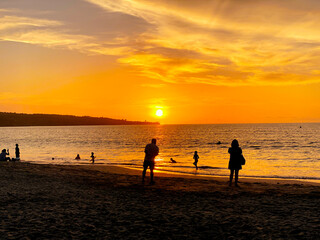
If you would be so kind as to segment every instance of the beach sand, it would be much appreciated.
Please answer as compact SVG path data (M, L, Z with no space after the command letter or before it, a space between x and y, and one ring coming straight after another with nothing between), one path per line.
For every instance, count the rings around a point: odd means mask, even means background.
M155 174L156 185L141 184L141 171L111 166L94 165L74 166L50 165L41 165L19 162L1 162L0 167L0 193L1 197L0 214L1 223L0 232L0 239L320 239L320 185L295 181L247 179L240 179L241 188L229 187L226 178L211 178L175 175L157 172Z

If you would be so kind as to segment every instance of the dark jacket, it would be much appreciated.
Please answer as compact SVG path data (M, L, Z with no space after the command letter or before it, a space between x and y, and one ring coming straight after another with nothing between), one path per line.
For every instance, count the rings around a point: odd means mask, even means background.
M240 157L242 154L242 149L240 147L234 148L230 147L228 151L230 155L229 166L228 164L228 169L235 169L237 170L242 169L241 163L241 159Z
M148 161L154 161L155 157L159 154L159 150L158 146L155 145L155 144L149 143L151 144L147 144L145 148L145 160Z

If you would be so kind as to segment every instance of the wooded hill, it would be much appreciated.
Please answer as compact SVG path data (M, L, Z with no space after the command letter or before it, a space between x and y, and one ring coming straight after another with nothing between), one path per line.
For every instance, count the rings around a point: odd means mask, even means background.
M158 125L158 122L145 122L121 120L101 117L99 118L95 117L83 116L63 115L51 114L30 114L18 113L0 112L0 127L9 126L61 126L84 125Z

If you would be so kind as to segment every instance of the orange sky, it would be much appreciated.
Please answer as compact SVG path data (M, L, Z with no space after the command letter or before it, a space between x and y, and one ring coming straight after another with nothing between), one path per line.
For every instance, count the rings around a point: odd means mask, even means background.
M169 0L54 0L0 0L0 111L35 113L50 113L98 116L134 120L159 121L163 123L240 123L273 122L320 122L320 2L316 0L270 0L266 1L238 0ZM156 109L162 109L164 114L161 118L155 115Z

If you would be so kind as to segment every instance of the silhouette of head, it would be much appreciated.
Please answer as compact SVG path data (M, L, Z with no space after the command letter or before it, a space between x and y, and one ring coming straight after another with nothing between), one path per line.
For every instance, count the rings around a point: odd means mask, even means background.
M18 144L16 144L16 147L18 147Z
M156 144L156 139L152 139L151 143L154 144Z
M197 151L193 152L196 154L197 154Z
M239 147L239 144L237 140L235 139L234 139L231 144L232 149L233 148L235 148Z
M6 152L6 149L3 149L2 152Z

